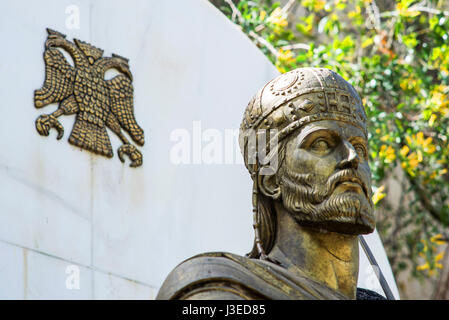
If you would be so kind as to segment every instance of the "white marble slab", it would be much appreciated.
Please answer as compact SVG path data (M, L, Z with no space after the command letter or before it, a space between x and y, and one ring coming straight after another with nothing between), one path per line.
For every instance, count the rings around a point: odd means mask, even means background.
M157 293L156 289L153 288L138 282L127 279L120 278L113 275L100 272L94 272L94 287L93 298L101 300L150 300L154 299Z
M90 269L73 263L32 250L20 247L4 242L0 242L0 252L1 256L0 265L0 299L29 299L33 300L38 299L92 299L92 273Z
M91 177L91 155L73 147L66 142L73 123L73 117L61 119L66 131L62 141L56 141L56 135L53 131L48 138L37 135L34 123L39 114L54 112L56 105L38 110L33 106L34 90L41 88L45 77L43 55L44 44L46 37L46 26L65 32L65 8L72 2L66 1L31 2L27 1L1 1L0 6L0 38L11 45L3 47L0 57L3 62L0 74L0 90L2 118L0 128L0 191L0 239L15 243L86 264L90 264L90 237L91 193L90 189ZM89 39L88 16L81 16L86 28L72 31L73 36ZM88 1L78 1L79 9L87 13L89 5Z
M25 282L26 288L25 299L59 299L92 299L92 273L90 269L65 261L60 260L46 255L24 249ZM76 277L79 276L79 281L71 278L72 276Z
M75 262L90 265L91 259L91 222L81 215L76 214L69 204L55 192L35 183L29 181L27 176L19 169L6 168L0 171L0 179L4 185L1 189L3 198L1 202L0 227L0 239L54 255Z
M0 242L0 300L11 299L24 299L26 290L24 270L25 272L24 263L24 250L19 247Z

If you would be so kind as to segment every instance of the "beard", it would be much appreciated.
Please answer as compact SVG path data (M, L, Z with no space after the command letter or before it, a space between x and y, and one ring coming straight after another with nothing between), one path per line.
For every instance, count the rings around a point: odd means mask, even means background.
M341 170L329 177L325 183L317 183L315 176L312 174L299 174L281 167L280 174L281 174L280 185L283 205L287 210L300 225L317 229L346 234L366 234L374 231L375 223L373 205L371 198L371 193L366 185L362 185L364 194L353 192L347 192L334 194L337 184L345 177L356 177L363 181L357 171L350 169Z

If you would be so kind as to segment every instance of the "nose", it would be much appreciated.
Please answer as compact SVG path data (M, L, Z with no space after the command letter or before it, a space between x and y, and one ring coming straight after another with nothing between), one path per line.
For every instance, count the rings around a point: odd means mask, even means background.
M357 169L360 161L360 159L356 151L352 145L352 144L345 140L343 140L344 152L345 150L346 155L337 165L338 169L349 169L354 168L352 169Z

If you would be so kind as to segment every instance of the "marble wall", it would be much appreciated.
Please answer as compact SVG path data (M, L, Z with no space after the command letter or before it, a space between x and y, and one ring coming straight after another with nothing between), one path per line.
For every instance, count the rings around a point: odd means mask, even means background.
M0 281L0 299L152 299L166 276L180 261L203 251L228 251L240 254L246 253L252 245L251 182L235 145L236 154L225 153L221 164L208 164L201 158L194 163L200 147L196 135L203 134L203 148L209 134L220 133L225 145L225 131L238 129L244 108L258 88L277 74L276 70L243 33L205 0L164 1L131 0L127 1L15 1L9 0L0 2L0 34L3 44L0 54L0 91L2 116L0 120ZM70 41L75 37L105 50L104 56L110 56L112 52L128 58L134 78L134 105L136 118L145 131L145 147L140 147L144 160L142 168L132 168L120 162L116 154L112 159L100 157L70 145L67 141L75 116L62 116L60 120L66 131L62 140L56 140L55 130L46 138L37 133L34 122L40 114L53 112L58 107L54 104L39 110L34 107L33 91L42 87L44 79L43 53L47 27L64 33ZM173 132L189 132L191 139L191 164L176 164L170 156L177 139ZM380 241L375 233L372 242L377 244L376 252L388 270L388 277L395 284ZM120 146L120 140L109 131L114 151ZM367 266L361 267L361 282L366 281ZM374 282L363 286L377 286Z

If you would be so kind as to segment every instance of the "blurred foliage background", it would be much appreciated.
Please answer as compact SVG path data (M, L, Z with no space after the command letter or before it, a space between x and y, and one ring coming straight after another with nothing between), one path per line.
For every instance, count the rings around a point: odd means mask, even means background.
M449 4L441 0L416 1L412 0L285 0L280 2L265 0L209 0L242 29L278 69L282 73L298 67L315 66L326 67L340 74L355 87L363 99L369 120L370 164L373 176L374 201L378 216L377 226L395 274L402 299L449 299L449 248L447 244L449 219L449 125Z

